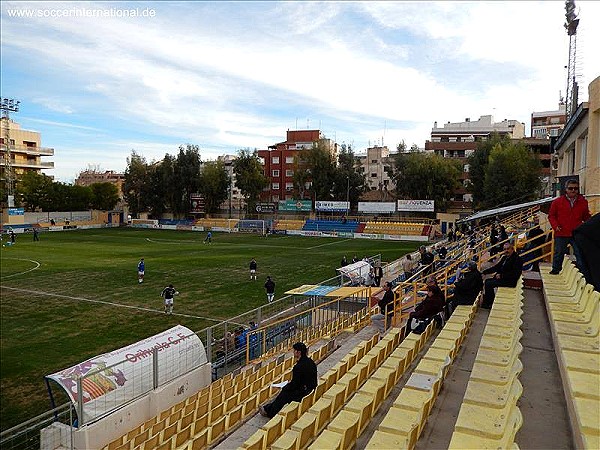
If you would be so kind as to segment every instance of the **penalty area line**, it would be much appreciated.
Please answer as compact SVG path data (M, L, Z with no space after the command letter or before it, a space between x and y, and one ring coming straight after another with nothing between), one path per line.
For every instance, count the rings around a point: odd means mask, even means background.
M325 246L338 244L344 242L352 240L350 239L345 239L339 241L331 242L307 248L308 250L313 249L319 248Z
M61 298L71 300L108 305L118 307L143 311L164 314L164 311L156 309L122 304L99 300L89 299L81 297L76 297L59 294L45 292L11 287L2 286L0 288L14 291L44 296ZM206 317L180 313L173 313L170 315L206 320L220 323L224 320Z

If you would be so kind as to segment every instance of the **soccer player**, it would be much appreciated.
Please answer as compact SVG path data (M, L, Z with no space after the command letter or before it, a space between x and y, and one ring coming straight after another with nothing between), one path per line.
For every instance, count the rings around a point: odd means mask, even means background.
M268 275L266 281L264 285L267 295L268 302L270 303L274 300L275 290L275 284L273 280Z
M210 245L212 241L212 232L210 231L208 231L207 235L203 243L206 244L208 242Z
M160 295L164 298L164 308L166 314L172 314L174 300L174 296L179 294L179 292L175 290L173 284L168 285L170 286L165 287Z
M251 281L252 279L257 280L257 274L256 276L257 267L257 263L254 257L252 259L249 264L250 276Z
M139 284L143 283L145 272L145 265L144 258L141 258L139 262L137 267L138 271L138 284Z

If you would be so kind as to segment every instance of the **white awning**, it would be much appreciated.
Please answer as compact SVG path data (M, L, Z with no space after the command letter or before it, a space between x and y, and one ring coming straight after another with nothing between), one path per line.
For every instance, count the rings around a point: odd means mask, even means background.
M486 217L505 214L521 209L528 208L532 206L544 204L553 201L556 197L549 197L542 199L533 201L520 204L514 205L498 208L482 211L475 213L465 218L457 220L456 223L461 223L484 218Z

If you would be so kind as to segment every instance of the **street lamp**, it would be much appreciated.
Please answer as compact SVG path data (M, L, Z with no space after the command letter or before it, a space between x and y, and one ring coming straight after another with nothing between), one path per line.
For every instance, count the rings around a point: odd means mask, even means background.
M349 199L350 183L349 181L351 176L347 175L347 194L346 198L347 206L347 211L346 216L348 216L349 215L350 203Z

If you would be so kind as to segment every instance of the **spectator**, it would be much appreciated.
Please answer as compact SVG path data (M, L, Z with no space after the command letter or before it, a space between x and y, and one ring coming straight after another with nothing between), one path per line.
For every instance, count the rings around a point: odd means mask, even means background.
M282 388L280 392L273 402L259 407L259 411L262 416L272 418L287 404L293 401L299 402L307 395L315 389L317 385L317 369L316 365L312 359L308 357L308 350L305 344L301 342L298 342L293 345L294 357L297 361L292 370L292 380Z
M443 311L445 303L443 298L443 294L437 285L428 285L426 298L416 306L414 310L409 315L408 326L410 330L420 335L437 314Z
M499 227L498 238L498 242L504 244L508 239L508 235L507 233L504 225L500 225Z
M600 291L600 213L597 213L589 220L574 230L573 237L576 245L580 250L580 258L577 262L583 275L588 282L594 286L595 290Z
M490 260L493 261L495 260L495 256L499 251L499 249L497 245L498 243L498 236L496 227L494 223L493 222L490 228L490 233L489 237L490 247L489 254L490 252Z
M550 274L555 275L560 273L564 256L567 254L567 246L572 245L578 266L581 259L580 250L573 240L573 231L579 226L591 217L587 200L583 195L579 194L579 182L575 179L566 180L565 186L566 194L559 197L554 200L551 205L548 217L551 225L554 231L554 255Z
M407 280L413 276L415 267L415 262L412 258L411 254L407 254L404 259L402 263L403 273L404 271L405 276L405 280Z
M380 263L379 263L375 266L374 271L374 280L375 286L379 287L380 285L381 280L383 276L383 270Z
M340 267L344 267L344 266L348 265L346 256L344 255L342 258L341 262L340 263Z
M352 259L352 263L355 263L359 261L358 257L355 255L354 255Z
M515 287L522 273L523 263L521 258L516 252L513 244L509 242L504 244L504 254L498 263L482 272L484 274L494 274L493 278L486 279L484 285L484 295L482 304L482 308L491 309L495 296L494 288L499 287Z
M420 246L419 250L420 256L420 263L422 266L426 266L428 268L423 272L427 273L431 273L433 270L434 255L429 251L428 250L427 251L425 246Z
M372 286L375 284L374 275L374 269L372 268L368 271L370 272L366 275L364 285L368 287Z
M379 308L381 313L385 316L386 320L386 329L390 323L394 314L394 300L395 296L393 291L391 282L384 282L384 294L382 298L378 303Z
M445 260L447 256L447 248L442 244L441 244L438 250L438 255L440 259Z
M543 248L541 247L545 242L544 231L540 228L539 224L539 220L536 215L533 220L532 228L528 231L526 236L528 241L524 251L532 250L525 255L526 261L530 261L540 257L542 253ZM535 261L533 264L532 270L539 271L539 261Z
M468 264L466 269L462 271L460 276L455 283L453 297L450 301L452 310L458 305L472 305L483 288L483 281L482 276L477 267L477 263L471 260Z

